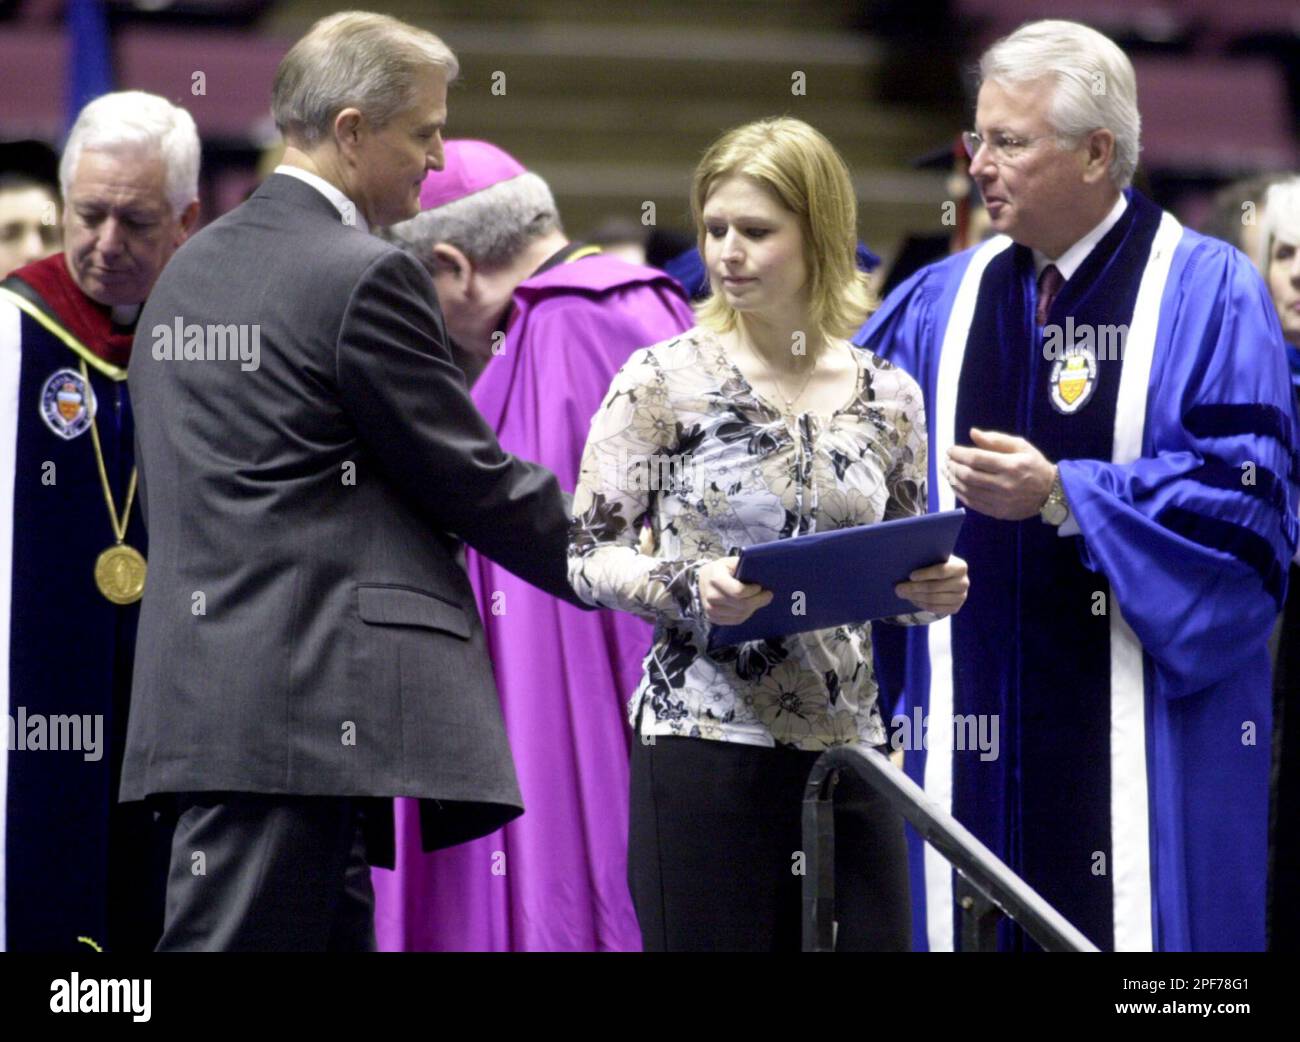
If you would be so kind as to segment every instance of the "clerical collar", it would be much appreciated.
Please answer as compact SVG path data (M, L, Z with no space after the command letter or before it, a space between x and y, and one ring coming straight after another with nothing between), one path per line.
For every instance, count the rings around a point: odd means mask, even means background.
M530 277L534 277L562 264L581 257L600 252L600 247L574 242L567 244L548 258L534 271Z
M528 278L533 278L562 264L601 252L601 247L577 242L567 244L545 260ZM513 298L503 312L493 332L505 332L507 328L514 309Z
M294 177L318 190L339 212L345 223L354 225L364 232L369 232L369 225L365 217L351 200L335 186L318 175L300 167L280 163L272 173Z
M142 308L142 304L133 304L129 305L118 305L111 308L110 316L112 325L115 329L131 330L135 326Z
M125 367L129 361L133 337L129 326L122 327L115 324L113 310L89 297L75 281L68 267L65 254L60 252L11 272L8 280L21 284L17 291L101 360L118 367Z
M1056 259L1049 258L1037 250L1032 251L1037 275L1049 264L1054 264L1064 279L1068 281L1094 248L1120 219L1128 205L1128 201L1122 190L1115 204L1099 224Z

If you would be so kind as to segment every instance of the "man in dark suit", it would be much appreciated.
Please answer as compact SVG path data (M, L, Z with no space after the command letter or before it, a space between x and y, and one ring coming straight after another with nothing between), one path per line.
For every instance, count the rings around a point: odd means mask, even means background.
M441 168L447 82L457 75L456 59L438 38L385 16L351 13L325 18L289 51L277 72L272 109L288 144L283 164L246 203L195 236L162 273L140 323L130 377L136 412L141 489L151 547L121 794L125 801L172 793L176 814L162 949L373 949L373 905L367 863L392 864L391 796L420 797L425 845L431 850L489 833L522 812L521 802L471 589L455 559L456 535L545 591L574 600L565 577L566 503L552 473L504 454L453 365L429 276L413 258L365 231L414 216L426 171Z

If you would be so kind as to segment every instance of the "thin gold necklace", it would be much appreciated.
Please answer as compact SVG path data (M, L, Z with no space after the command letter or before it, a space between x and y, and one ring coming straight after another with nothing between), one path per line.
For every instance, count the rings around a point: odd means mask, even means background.
M818 356L814 356L802 383L795 396L788 396L783 385L775 373L774 367L764 359L758 351L746 344L746 350L754 359L762 364L765 370L764 375L774 386L780 399L785 403L784 417L791 420L795 418L794 404L802 397L816 372L818 363ZM736 343L740 342L739 335Z
M795 418L794 403L802 397L806 390L818 366L815 358L798 392L792 397L787 396L782 385L774 372L768 375L776 387L781 398L785 401L786 407L785 415L789 418Z

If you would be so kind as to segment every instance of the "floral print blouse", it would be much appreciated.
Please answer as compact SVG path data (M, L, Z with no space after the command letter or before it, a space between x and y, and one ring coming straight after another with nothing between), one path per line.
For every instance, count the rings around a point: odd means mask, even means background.
M853 398L828 418L805 412L792 422L752 389L711 331L697 327L673 339L635 352L617 374L591 426L573 504L568 567L571 586L587 603L634 613L656 624L642 679L629 704L630 719L643 735L676 735L815 751L851 741L879 745L886 739L877 700L869 624L844 626L706 651L709 629L696 582L700 566L745 546L924 513L926 501L927 445L921 390L910 376L869 352L853 349L859 371ZM641 529L648 523L653 531L654 555L640 550ZM919 612L892 620L906 625L934 621L935 615Z

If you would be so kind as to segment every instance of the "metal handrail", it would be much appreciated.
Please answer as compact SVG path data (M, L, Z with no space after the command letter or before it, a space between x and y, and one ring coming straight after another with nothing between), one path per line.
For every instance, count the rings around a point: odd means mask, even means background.
M996 951L996 923L1003 914L1018 924L1047 951L1096 951L1100 950L992 852L881 753L871 747L844 745L830 749L816 761L805 788L802 824L806 869L803 879L803 951L834 951L834 841L833 792L841 770L849 769L886 799L957 872L957 902L962 911L962 951Z

